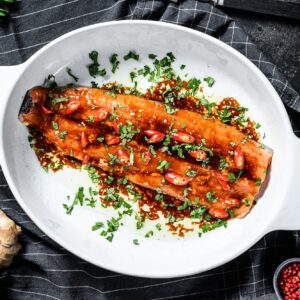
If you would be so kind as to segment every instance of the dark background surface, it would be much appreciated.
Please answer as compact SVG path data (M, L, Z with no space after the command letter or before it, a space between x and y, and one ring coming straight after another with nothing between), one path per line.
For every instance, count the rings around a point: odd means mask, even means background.
M243 29L247 32L258 47L267 57L272 62L277 65L278 69L284 74L296 91L300 94L300 21L281 17L256 13L246 12L229 8L222 8L222 10L242 25ZM300 114L288 109L294 130L296 133L300 133Z
M264 54L268 57L270 61L277 65L280 71L285 75L297 92L300 92L300 21L279 17L235 10L227 8L222 8L223 11L233 18L240 22L246 32L250 35L252 39Z
M17 294L8 288L24 289L26 293L39 292L56 295L59 299L89 299L93 297L78 298L79 291L70 292L57 288L52 282L62 285L92 285L97 288L108 290L117 289L120 285L123 290L116 293L107 294L107 299L148 299L165 295L171 300L176 295L185 294L183 298L188 299L222 299L223 291L216 292L214 288L226 287L224 294L229 300L236 299L242 300L255 299L260 295L267 294L263 299L275 299L272 287L272 277L275 269L280 262L290 257L299 256L299 250L298 234L280 231L269 234L255 246L235 260L215 270L197 276L174 280L169 283L165 280L154 280L129 277L111 273L85 264L77 263L76 257L66 254L61 254L61 249L53 247L52 243L46 243L46 237L43 242L38 238L34 227L31 232L30 221L19 215L15 215L16 220L23 220L23 233L21 242L26 252L17 257L13 265L9 270L13 275L21 273L26 276L19 278L8 276L1 283L6 289L8 298L0 290L0 299L24 299L24 294ZM239 22L250 36L252 40L264 53L270 61L276 64L278 68L286 77L297 91L300 92L300 22L282 18L246 12L240 12L229 9L221 9L226 13ZM44 37L39 33L35 35L22 36L20 47L39 43L34 38L41 38L43 43L55 31L51 26L42 30ZM46 20L40 19L40 25L48 24L55 17L63 19L70 15L81 13L81 6L78 11L62 10L58 12L56 16L51 12ZM50 0L22 0L26 9L35 11ZM59 276L47 269L75 269L74 265L81 270L78 277L69 271ZM300 137L300 114L289 111L292 118L295 131ZM14 25L10 30L21 31L32 25L28 19L24 20L20 19L19 26ZM91 10L95 10L105 0L82 0L87 11L92 4L97 2ZM49 258L41 255L29 257L30 252L47 252L51 252ZM67 23L62 23L55 29L65 31L70 30ZM136 9L136 13L140 16L144 13L150 15L149 10ZM146 3L151 7L151 1L144 1L138 1L140 8ZM38 48L22 51L22 55L27 55ZM68 0L52 0L52 3L59 3ZM12 198L7 191L3 197ZM29 295L27 299L41 299ZM64 255L60 261L58 257L52 255ZM176 20L176 10L171 10ZM95 17L88 16L87 23ZM100 277L110 275L105 280ZM12 11L17 15L23 12ZM87 272L92 273L94 277L90 277ZM11 295L19 295L15 298ZM64 297L67 293L69 298ZM185 15L181 14L183 20ZM215 276L210 275L217 272ZM16 58L20 59L21 55ZM205 18L201 21L205 22Z

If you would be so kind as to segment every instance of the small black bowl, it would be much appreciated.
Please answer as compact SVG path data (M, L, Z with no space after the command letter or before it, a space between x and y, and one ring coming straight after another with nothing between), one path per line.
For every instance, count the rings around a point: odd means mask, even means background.
M273 279L273 284L275 292L278 298L278 299L282 300L283 298L283 297L280 286L279 285L280 276L283 270L284 269L294 263L300 263L300 258L290 258L290 259L283 261L277 268L274 274Z

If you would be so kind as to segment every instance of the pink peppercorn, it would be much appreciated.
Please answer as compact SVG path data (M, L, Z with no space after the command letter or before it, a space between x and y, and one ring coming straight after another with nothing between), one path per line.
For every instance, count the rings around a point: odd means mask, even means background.
M280 287L283 295L283 299L286 300L300 300L300 263L293 263L284 269L281 273L279 284Z

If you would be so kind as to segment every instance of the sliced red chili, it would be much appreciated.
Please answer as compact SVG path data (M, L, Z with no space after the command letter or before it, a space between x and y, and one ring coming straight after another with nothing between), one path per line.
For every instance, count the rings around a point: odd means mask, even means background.
M219 184L220 184L222 189L225 191L230 191L231 190L230 186L227 182L220 180L219 179Z
M228 185L229 178L228 180L228 176L225 175L220 173L218 173L217 172L216 177L218 181L221 186L221 188L225 191L230 191L231 189L229 183Z
M114 120L112 124L113 127L117 134L120 134L119 125L115 120Z
M238 148L237 147L234 151L234 163L236 168L242 170L240 169L244 169L245 160L243 152Z
M74 113L80 106L80 101L78 100L73 100L68 103L67 108L65 113L68 115Z
M50 110L43 105L41 106L43 113L47 114L51 114L54 112Z
M208 213L213 217L217 219L223 219L228 218L229 214L223 209L216 208L213 208L209 209Z
M240 206L241 203L239 199L227 197L228 198L221 198L220 201L222 203L226 205L226 206L231 208L234 207Z
M81 135L81 144L82 148L85 148L88 144L89 142L87 136L85 132L82 132Z
M191 156L197 160L203 161L204 160L207 158L207 153L204 151L200 149L196 150L191 150L188 152L190 156Z
M143 160L145 165L148 165L150 161L152 156L150 152L148 151L144 153L144 159Z
M108 111L104 109L100 109L97 113L97 114L94 119L95 121L100 122L104 120L108 117Z
M112 145L119 144L121 142L121 138L117 136L117 137L112 138L107 141L107 145Z
M194 142L195 140L195 139L192 135L182 132L177 132L172 135L172 139L174 139L176 141L184 143L188 143L189 144Z
M164 134L160 132L155 130L147 130L143 132L149 137L153 137L151 136L158 134Z
M165 179L171 183L175 185L182 186L186 185L193 179L180 175L179 175L175 173L170 172L165 174Z
M130 157L128 153L124 150L123 149L119 149L117 153L118 159L120 163L125 164L129 162Z
M88 164L89 160L90 160L90 156L86 154L86 156L85 154L82 160L82 164L84 165Z
M227 182L229 181L229 179L227 175L220 173L216 173L216 176L218 180L221 180Z
M165 137L165 134L161 133L156 134L152 135L148 141L147 142L148 144L161 142Z

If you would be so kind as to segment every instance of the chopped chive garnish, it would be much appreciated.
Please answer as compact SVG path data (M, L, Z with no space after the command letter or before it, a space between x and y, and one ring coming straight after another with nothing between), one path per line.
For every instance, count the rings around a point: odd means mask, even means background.
M154 59L158 56L154 54L149 54L148 57L153 60Z
M60 98L55 98L51 100L51 105L53 106L59 103L68 101L68 97L58 97Z
M215 79L209 76L203 79L205 80L203 81L207 82L208 86L211 87L214 85L215 81Z
M92 230L95 231L103 227L104 225L104 223L102 222L97 222L92 226Z
M57 123L54 121L52 121L52 127L54 130L58 130L59 126L58 128L58 123Z
M256 185L259 186L262 184L262 180L259 178L257 178L255 182Z
M145 234L145 237L148 238L152 236L153 236L154 232L152 230L148 232Z
M112 73L115 73L116 71L119 67L120 61L118 59L118 55L116 54L112 54L112 56L110 58L110 62L112 66Z
M89 53L89 58L94 62L88 66L89 73L92 77L101 76L105 76L106 74L106 70L104 69L99 69L100 63L99 65L98 58L98 53L97 51L93 51Z
M139 55L134 51L129 51L129 53L123 57L126 61L130 59L133 59L137 61L139 60Z
M161 161L159 161L157 168L158 170L162 170L166 169L165 170L169 169L169 168L171 164L171 163L165 160Z
M77 81L78 83L79 78L73 74L71 69L69 68L65 69L67 70L68 75L74 79L76 83Z

